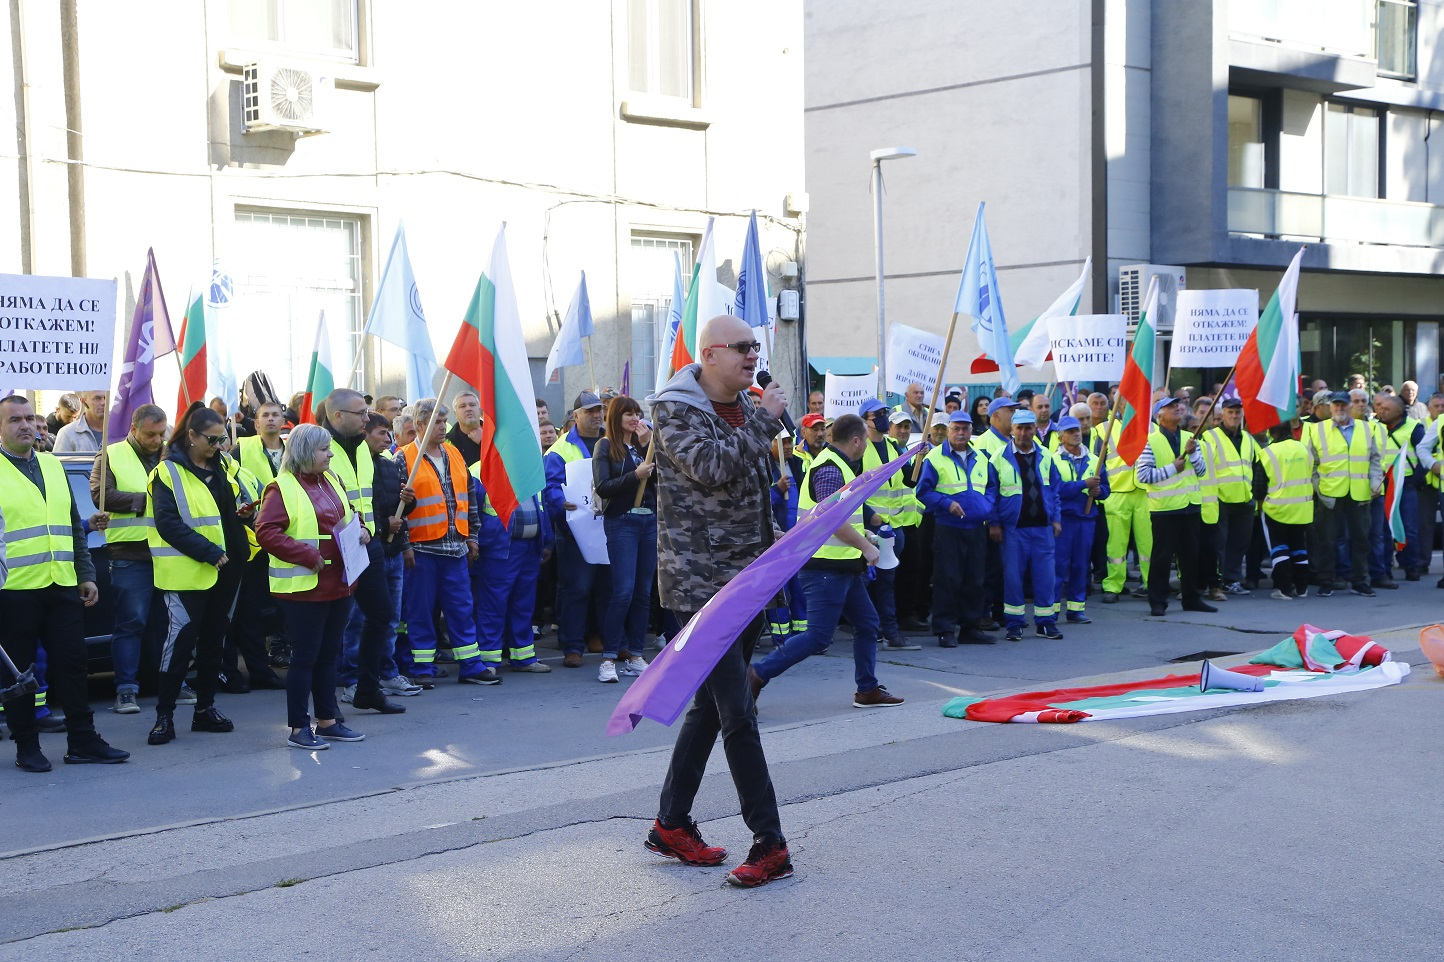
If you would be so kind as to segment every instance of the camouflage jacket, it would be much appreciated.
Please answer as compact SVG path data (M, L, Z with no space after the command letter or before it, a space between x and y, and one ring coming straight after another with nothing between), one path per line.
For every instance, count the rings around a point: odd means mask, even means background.
M735 430L718 416L697 381L699 364L683 368L651 398L657 448L658 564L661 604L675 612L694 612L773 543L778 535L770 512L770 442L783 429L780 421L762 408L755 408L746 394L738 396L748 420Z

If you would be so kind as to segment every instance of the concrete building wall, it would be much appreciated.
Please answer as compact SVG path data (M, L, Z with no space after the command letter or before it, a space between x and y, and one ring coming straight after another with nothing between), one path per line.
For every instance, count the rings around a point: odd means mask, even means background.
M215 257L240 271L246 231L236 223L238 209L353 218L359 225L361 319L363 323L398 223L404 222L415 274L438 357L444 357L503 221L530 354L544 359L583 269L598 327L591 351L598 383L617 386L632 349L633 231L660 232L699 240L710 215L718 216L719 263L738 260L749 210L757 209L771 266L802 259L801 221L784 210L784 197L805 192L801 121L802 0L694 2L699 28L697 95L691 104L638 96L627 88L627 0L501 5L360 0L360 62L344 63L284 54L336 79L327 133L299 138L284 132L246 133L240 114L241 63L275 56L231 35L228 0L76 0L84 125L84 252L90 276L121 276L123 318L149 246L154 248L177 326L189 284L206 278ZM0 271L70 274L72 241L68 229L64 95L57 4L12 0L0 39L13 34L18 7L25 13L38 225L33 239L14 226L0 230ZM20 225L26 206L19 162L0 149L0 223ZM20 116L21 68L8 41L0 49L0 120ZM397 357L372 343L367 360L368 388L387 392L399 388ZM561 384L539 390L558 406L592 381L586 368L568 369ZM308 352L316 314L299 312L284 324L284 336ZM801 370L794 324L779 330L779 371ZM334 347L350 356L345 337L332 331Z

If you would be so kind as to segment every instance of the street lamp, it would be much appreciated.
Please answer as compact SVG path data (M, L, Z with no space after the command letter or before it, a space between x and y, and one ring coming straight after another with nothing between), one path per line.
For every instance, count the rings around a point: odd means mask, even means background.
M870 152L872 166L872 190L874 197L875 259L877 298L878 345L877 349L878 367L878 396L885 404L887 395L886 382L885 342L886 335L885 320L884 275L882 212L882 163L887 160L909 158L916 155L916 149L905 147L878 148Z

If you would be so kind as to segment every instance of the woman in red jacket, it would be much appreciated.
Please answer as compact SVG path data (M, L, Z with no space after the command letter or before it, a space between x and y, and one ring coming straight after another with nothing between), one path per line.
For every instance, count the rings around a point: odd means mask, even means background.
M287 678L288 746L311 751L329 748L329 741L357 742L365 738L339 721L335 687L337 658L352 605L352 588L346 583L343 563L333 534L354 516L341 483L328 469L332 454L330 433L319 425L303 424L292 430L276 480L267 486L255 530L260 545L270 556L271 590L281 611L293 649ZM317 728L313 732L307 702L314 706ZM364 528L361 534L363 543L368 539Z

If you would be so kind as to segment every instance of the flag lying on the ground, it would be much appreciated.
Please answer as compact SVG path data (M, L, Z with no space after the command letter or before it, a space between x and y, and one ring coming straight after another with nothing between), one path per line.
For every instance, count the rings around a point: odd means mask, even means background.
M1296 417L1301 358L1297 315L1295 310L1301 260L1305 249L1301 247L1294 257L1239 356L1236 371L1236 381L1244 403L1246 419L1250 432L1260 432Z
M980 202L954 308L955 313L972 317L971 328L984 352L998 367L1002 386L1012 395L1021 389L1021 383L1017 374L1010 338L999 291L994 260L984 218L984 204Z
M408 399L415 400L429 396L434 392L433 382L438 366L410 261L403 225L398 223L392 244L364 331L405 351L406 390ZM364 337L357 344L357 352L364 350ZM359 369L359 363L353 363L353 371Z
M113 406L110 412L106 443L115 443L124 439L129 432L134 411L142 405L153 403L152 382L155 359L175 351L176 345L153 252L148 250L146 268L138 295Z
M1124 402L1120 418L1121 427L1114 444L1117 453L1128 465L1133 465L1147 443L1152 419L1152 391L1151 380L1154 364L1155 331L1153 325L1159 309L1158 283L1156 277L1150 283L1147 299L1138 324L1131 353L1127 359L1118 391Z
M606 727L608 736L631 732L644 716L669 726L676 721L709 674L742 631L841 525L921 448L921 444L900 457L863 473L799 519L797 524L714 595L623 694Z
M300 423L318 423L316 416L316 407L335 389L334 367L332 363L330 340L323 309L319 316L308 375L307 385L299 415Z
M1249 692L1221 689L1199 690L1200 674L1180 675L1106 685L1024 693L996 698L953 698L943 709L944 716L986 722L1057 723L1126 718L1265 703L1372 689L1400 683L1409 672L1409 664L1390 660L1389 652L1365 636L1352 636L1338 631L1324 632L1307 625L1279 645L1255 657L1254 662L1228 670L1266 679L1264 691Z
M480 276L470 304L445 363L446 368L478 392L483 416L483 433L479 474L493 508L505 526L521 500L529 499L543 490L545 479L537 416L524 334L508 259L504 223L497 235L488 269Z
M585 272L581 271L579 282L547 359L544 379L545 383L553 383L553 378L562 367L579 366L586 363L583 339L592 336L594 332L594 322L586 284Z
M1089 256L1078 279L1067 289L1042 313L1009 335L1015 366L1039 368L1051 357L1051 347L1049 319L1056 316L1077 316L1091 273L1091 256ZM975 374L998 371L997 363L985 352L972 362L970 370Z
M1408 495L1404 484L1409 450L1407 444L1400 448L1392 464L1387 470L1384 506L1388 525L1396 550L1403 550L1407 542L1407 534L1402 515L1402 500Z

